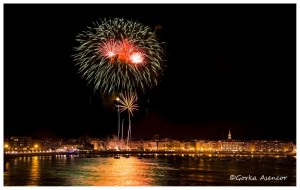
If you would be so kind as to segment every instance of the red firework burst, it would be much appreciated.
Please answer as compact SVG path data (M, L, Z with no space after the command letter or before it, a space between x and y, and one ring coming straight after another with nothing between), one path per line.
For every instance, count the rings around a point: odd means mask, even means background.
M117 54L118 50L118 45L119 47L118 43L113 40L110 40L110 41L103 43L100 47L100 52L103 57L109 58L113 58Z
M126 63L139 64L144 63L144 55L143 51L132 43L125 39L124 40L118 41L110 40L107 42L102 44L100 48L100 52L103 57L110 58L111 62L115 60L115 56L119 62L122 63Z

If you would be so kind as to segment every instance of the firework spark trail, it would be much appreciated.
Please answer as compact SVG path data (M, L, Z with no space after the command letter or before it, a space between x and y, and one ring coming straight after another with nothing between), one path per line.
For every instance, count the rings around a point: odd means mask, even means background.
M132 93L128 92L123 94L123 93L120 94L120 98L118 99L118 103L121 103L118 105L118 109L122 112L127 110L128 112L128 123L129 123L127 139L127 147L128 145L129 140L131 137L131 117L129 116L133 116L133 111L137 111L138 109L138 105L136 104L137 100L137 96L136 93Z
M118 100L120 104L119 107L121 112L126 111L124 110L128 110L128 111L131 115L132 117L133 115L133 111L137 111L138 109L138 105L136 104L137 100L137 95L134 93L126 92L128 93L121 93L120 95L120 99Z
M76 63L79 67L79 72L84 79L88 81L88 84L94 84L94 91L99 91L104 94L109 94L116 92L127 91L127 92L140 90L143 92L156 86L157 86L159 78L162 73L164 65L163 56L163 49L156 39L155 35L148 26L146 26L134 21L129 21L119 18L107 19L101 20L100 24L96 21L93 27L88 27L88 30L77 35L76 41L79 42L79 46L75 47L76 54L73 56Z

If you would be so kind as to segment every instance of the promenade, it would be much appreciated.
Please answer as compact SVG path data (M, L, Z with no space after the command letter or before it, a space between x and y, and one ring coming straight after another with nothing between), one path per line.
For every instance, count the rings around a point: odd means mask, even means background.
M80 155L93 156L100 155L98 156L113 155L121 155L125 154L134 155L180 155L188 155L209 156L215 156L219 157L226 156L253 156L257 157L268 156L296 156L296 154L295 153L273 152L260 152L238 151L234 151L236 152L230 151L186 151L182 150L178 151L166 151L156 150L158 151L126 150L119 151L113 150L94 150L92 151L81 151L73 152L71 153L66 151L54 152L47 152L13 153L5 153L4 156L4 160L7 160L13 158L21 157L42 156L68 155Z

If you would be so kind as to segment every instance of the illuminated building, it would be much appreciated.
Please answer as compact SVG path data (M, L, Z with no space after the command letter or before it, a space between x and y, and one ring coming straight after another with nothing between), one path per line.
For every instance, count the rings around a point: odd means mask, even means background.
M247 151L247 143L243 141L225 141L221 143L221 150L224 151Z
M195 150L196 144L196 142L192 141L188 142L185 142L185 149L188 150Z
M228 140L231 140L231 134L230 129L229 127Z
M92 139L88 142L80 142L75 139L68 140L64 142L61 140L56 140L54 141L50 139L38 140L34 140L30 137L12 137L4 141L4 148L5 152L16 151L28 151L33 152L55 150L65 151L76 150L123 150L154 151L188 151L211 152L248 152L255 153L253 152L268 153L282 153L295 152L296 148L295 144L292 142L288 142L277 140L255 140L245 141L232 139L231 132L229 128L228 136L226 140L213 141L203 140L198 140L182 141L166 139L145 141L130 141L127 147L126 141L121 141L116 138L99 140L101 139Z
M172 141L173 145L173 150L180 150L184 149L185 145L185 143L183 142L178 141L174 140Z
M61 144L59 148L61 150L70 151L84 149L84 146L81 144L69 142L65 142Z
M12 150L29 150L32 146L32 141L31 137L18 137L12 136L14 137L11 137L9 141L11 151Z
M44 139L46 140L42 140L41 142L43 150L54 150L59 149L62 143L62 141L60 140Z
M143 141L130 141L129 148L132 150L144 150L144 145Z
M157 141L157 150L167 150L168 148L168 142L166 141Z
M94 146L94 150L104 150L104 146L105 148L104 143L102 140L100 140L95 139L91 141L91 144L95 145Z
M144 142L143 146L144 150L149 151L153 150L157 150L157 141L148 141Z
M35 151L40 151L44 149L44 147L42 145L41 140L32 140L31 143L32 146L31 146L30 150Z

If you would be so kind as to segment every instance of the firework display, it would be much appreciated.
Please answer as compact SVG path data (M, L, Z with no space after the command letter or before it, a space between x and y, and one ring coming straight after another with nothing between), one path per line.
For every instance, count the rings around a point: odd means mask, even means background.
M137 100L137 95L134 93L121 93L119 98L118 101L120 103L119 107L121 112L126 111L124 110L128 110L128 111L133 117L133 111L139 110L138 109L138 105L136 104Z
M118 104L118 109L120 108L121 113L122 112L126 110L128 111L128 129L127 142L127 146L129 141L129 140L131 137L131 121L130 116L133 116L133 111L137 111L138 109L138 105L136 104L137 100L137 95L134 93L126 92L128 93L120 93L120 99L119 97L117 101L121 104L119 106Z
M105 19L95 23L93 27L88 27L88 30L78 34L76 39L79 43L79 46L75 48L76 53L73 57L79 67L79 72L83 78L93 85L95 91L98 91L104 94L109 94L122 91L133 92L140 90L144 92L148 89L150 89L158 84L159 77L162 73L163 69L163 50L160 44L156 39L155 34L149 27L134 21L127 21L121 18L116 18L114 19Z

